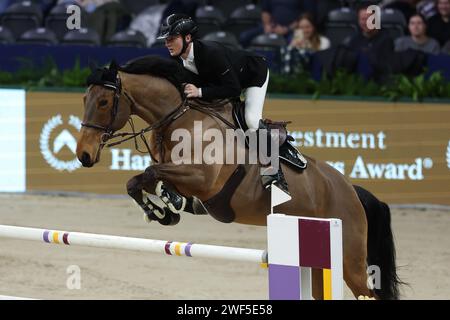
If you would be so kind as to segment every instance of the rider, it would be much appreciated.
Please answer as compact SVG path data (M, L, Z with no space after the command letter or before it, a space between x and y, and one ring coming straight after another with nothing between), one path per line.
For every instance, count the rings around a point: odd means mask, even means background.
M164 39L171 56L177 59L187 71L187 76L189 83L185 85L184 92L188 98L202 98L207 100L239 97L244 89L245 101L245 120L250 130L267 129L261 120L263 107L269 78L269 71L265 58L252 52L228 47L216 42L196 39L197 25L191 17L181 14L171 14L162 25L158 39ZM273 184L287 192L287 185L280 167L278 173L271 175L262 175L263 186L267 188Z

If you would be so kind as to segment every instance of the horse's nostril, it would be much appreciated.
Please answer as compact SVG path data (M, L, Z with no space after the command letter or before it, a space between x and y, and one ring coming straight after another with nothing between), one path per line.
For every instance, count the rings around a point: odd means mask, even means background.
M87 152L83 152L82 154L81 161L84 166L90 165L91 161L90 156Z

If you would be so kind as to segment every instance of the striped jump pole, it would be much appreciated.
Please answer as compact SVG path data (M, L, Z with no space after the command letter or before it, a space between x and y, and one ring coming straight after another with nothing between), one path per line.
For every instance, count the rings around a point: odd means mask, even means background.
M183 256L201 258L210 258L227 260L259 263L263 265L267 265L267 252L263 250L221 246L171 241L126 237L88 233L71 232L34 228L0 225L0 237L13 239L37 241L53 244L102 248L121 249L135 251L142 251L177 256Z
M323 293L324 299L343 299L342 225L341 220L337 219L322 219L310 218L271 213L267 218L268 250L252 249L180 242L86 233L61 231L17 226L0 225L0 238L4 238L36 241L51 244L118 249L159 253L171 256L180 256L218 259L257 263L264 267L268 267L269 281L269 300L312 300L312 269L320 269L323 277ZM276 206L281 198L276 199L272 198L272 204Z

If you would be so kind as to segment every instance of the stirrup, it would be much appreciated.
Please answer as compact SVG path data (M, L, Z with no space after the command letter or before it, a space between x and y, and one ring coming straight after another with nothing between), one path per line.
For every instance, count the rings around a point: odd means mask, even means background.
M261 176L261 180L265 189L267 189L273 185L275 185L276 186L287 194L290 195L290 193L288 189L288 185L286 181L283 173L281 167L280 167L277 173L270 175L263 175Z

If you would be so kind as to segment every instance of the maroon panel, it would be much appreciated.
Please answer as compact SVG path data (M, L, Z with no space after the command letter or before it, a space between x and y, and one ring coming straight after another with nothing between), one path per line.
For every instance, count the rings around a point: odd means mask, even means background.
M323 269L324 268L331 269L330 235L330 226L329 222L316 220L299 219L300 262L300 266L305 267L319 268Z

